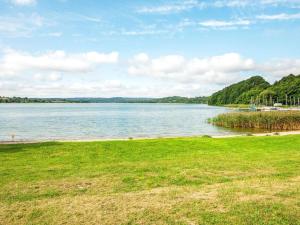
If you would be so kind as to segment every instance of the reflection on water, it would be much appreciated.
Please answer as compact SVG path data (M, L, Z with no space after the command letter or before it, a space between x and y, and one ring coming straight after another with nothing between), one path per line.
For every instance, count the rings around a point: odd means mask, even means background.
M206 135L221 135L235 133L231 130L216 127L207 123L207 119L228 111L229 109L204 105L172 104L0 104L0 141L11 140L11 135L15 133L15 140L43 140L72 139L89 139L112 138L145 137L179 136Z

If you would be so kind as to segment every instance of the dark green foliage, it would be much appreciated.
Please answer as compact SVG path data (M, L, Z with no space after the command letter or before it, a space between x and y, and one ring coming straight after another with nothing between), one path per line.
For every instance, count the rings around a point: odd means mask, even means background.
M245 92L238 97L237 100L238 103L236 104L249 104L250 100L251 102L251 98L253 99L254 96L259 96L262 90L261 88L252 88L252 89L246 92Z
M206 104L208 101L208 97L197 97L191 98L176 96L172 96L174 97L168 97L156 99L154 99L155 103L182 103L193 104L202 103Z
M285 104L292 105L295 103L298 103L298 98L300 98L300 75L296 76L291 74L292 75L287 76L276 82L270 87L265 91L269 94L268 98L269 98L271 94L273 98L277 101Z
M25 98L19 97L4 97L0 96L0 103L59 103L68 102L73 102L66 99L54 98L31 98L23 97Z
M277 102L286 105L298 105L300 100L300 75L296 76L291 74L274 83L273 85L269 85L262 77L258 76L251 77L251 78L232 85L227 87L222 90L215 93L210 97L209 104L212 105L240 104L250 104L252 100L252 102L258 104L268 105L272 105Z
M204 135L201 137L206 138L212 138L212 136L208 135Z
M210 105L215 105L236 104L249 104L251 100L251 98L258 96L261 92L270 86L270 84L261 77L259 76L255 76L248 79L235 84L231 85L227 87L222 90L215 93L210 97L209 102Z

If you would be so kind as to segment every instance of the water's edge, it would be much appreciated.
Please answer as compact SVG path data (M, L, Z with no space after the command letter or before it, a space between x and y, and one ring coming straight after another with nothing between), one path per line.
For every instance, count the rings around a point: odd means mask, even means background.
M171 139L180 139L201 138L214 138L218 139L223 138L232 138L253 137L274 136L279 136L296 135L300 135L300 131L288 131L286 132L281 132L261 133L254 133L250 135L248 134L225 135L223 136L188 136L168 137L152 137L130 138L124 139L126 138L106 139L94 139L74 140L42 140L22 141L0 141L0 145L11 144L34 144L39 143L58 142L66 143L70 142L74 143L79 142L77 143L84 142L98 142L115 141L119 141L146 140L150 140Z

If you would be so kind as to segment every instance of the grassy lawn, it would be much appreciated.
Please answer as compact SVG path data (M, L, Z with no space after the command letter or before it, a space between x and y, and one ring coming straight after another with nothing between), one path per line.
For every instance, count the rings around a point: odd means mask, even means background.
M203 138L163 139L95 142L61 143L57 142L34 144L0 145L0 225L15 224L138 224L256 224L300 224L300 135L279 137L242 137L218 139Z

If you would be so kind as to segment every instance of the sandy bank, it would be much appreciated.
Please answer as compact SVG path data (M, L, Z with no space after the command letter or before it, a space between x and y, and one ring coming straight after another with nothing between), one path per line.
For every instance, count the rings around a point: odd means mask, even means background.
M161 139L165 139L186 138L190 138L203 137L201 136L178 136L176 137L147 137L127 138L121 138L109 139L105 138L101 139L93 139L73 140L46 140L26 141L0 141L0 144L32 144L36 143L55 142L88 142L109 141L120 141L141 140L146 140ZM240 134L230 135L210 136L213 138L230 138L235 137L256 136L277 136L296 135L300 135L300 131L288 131L284 132L278 132L262 133Z

